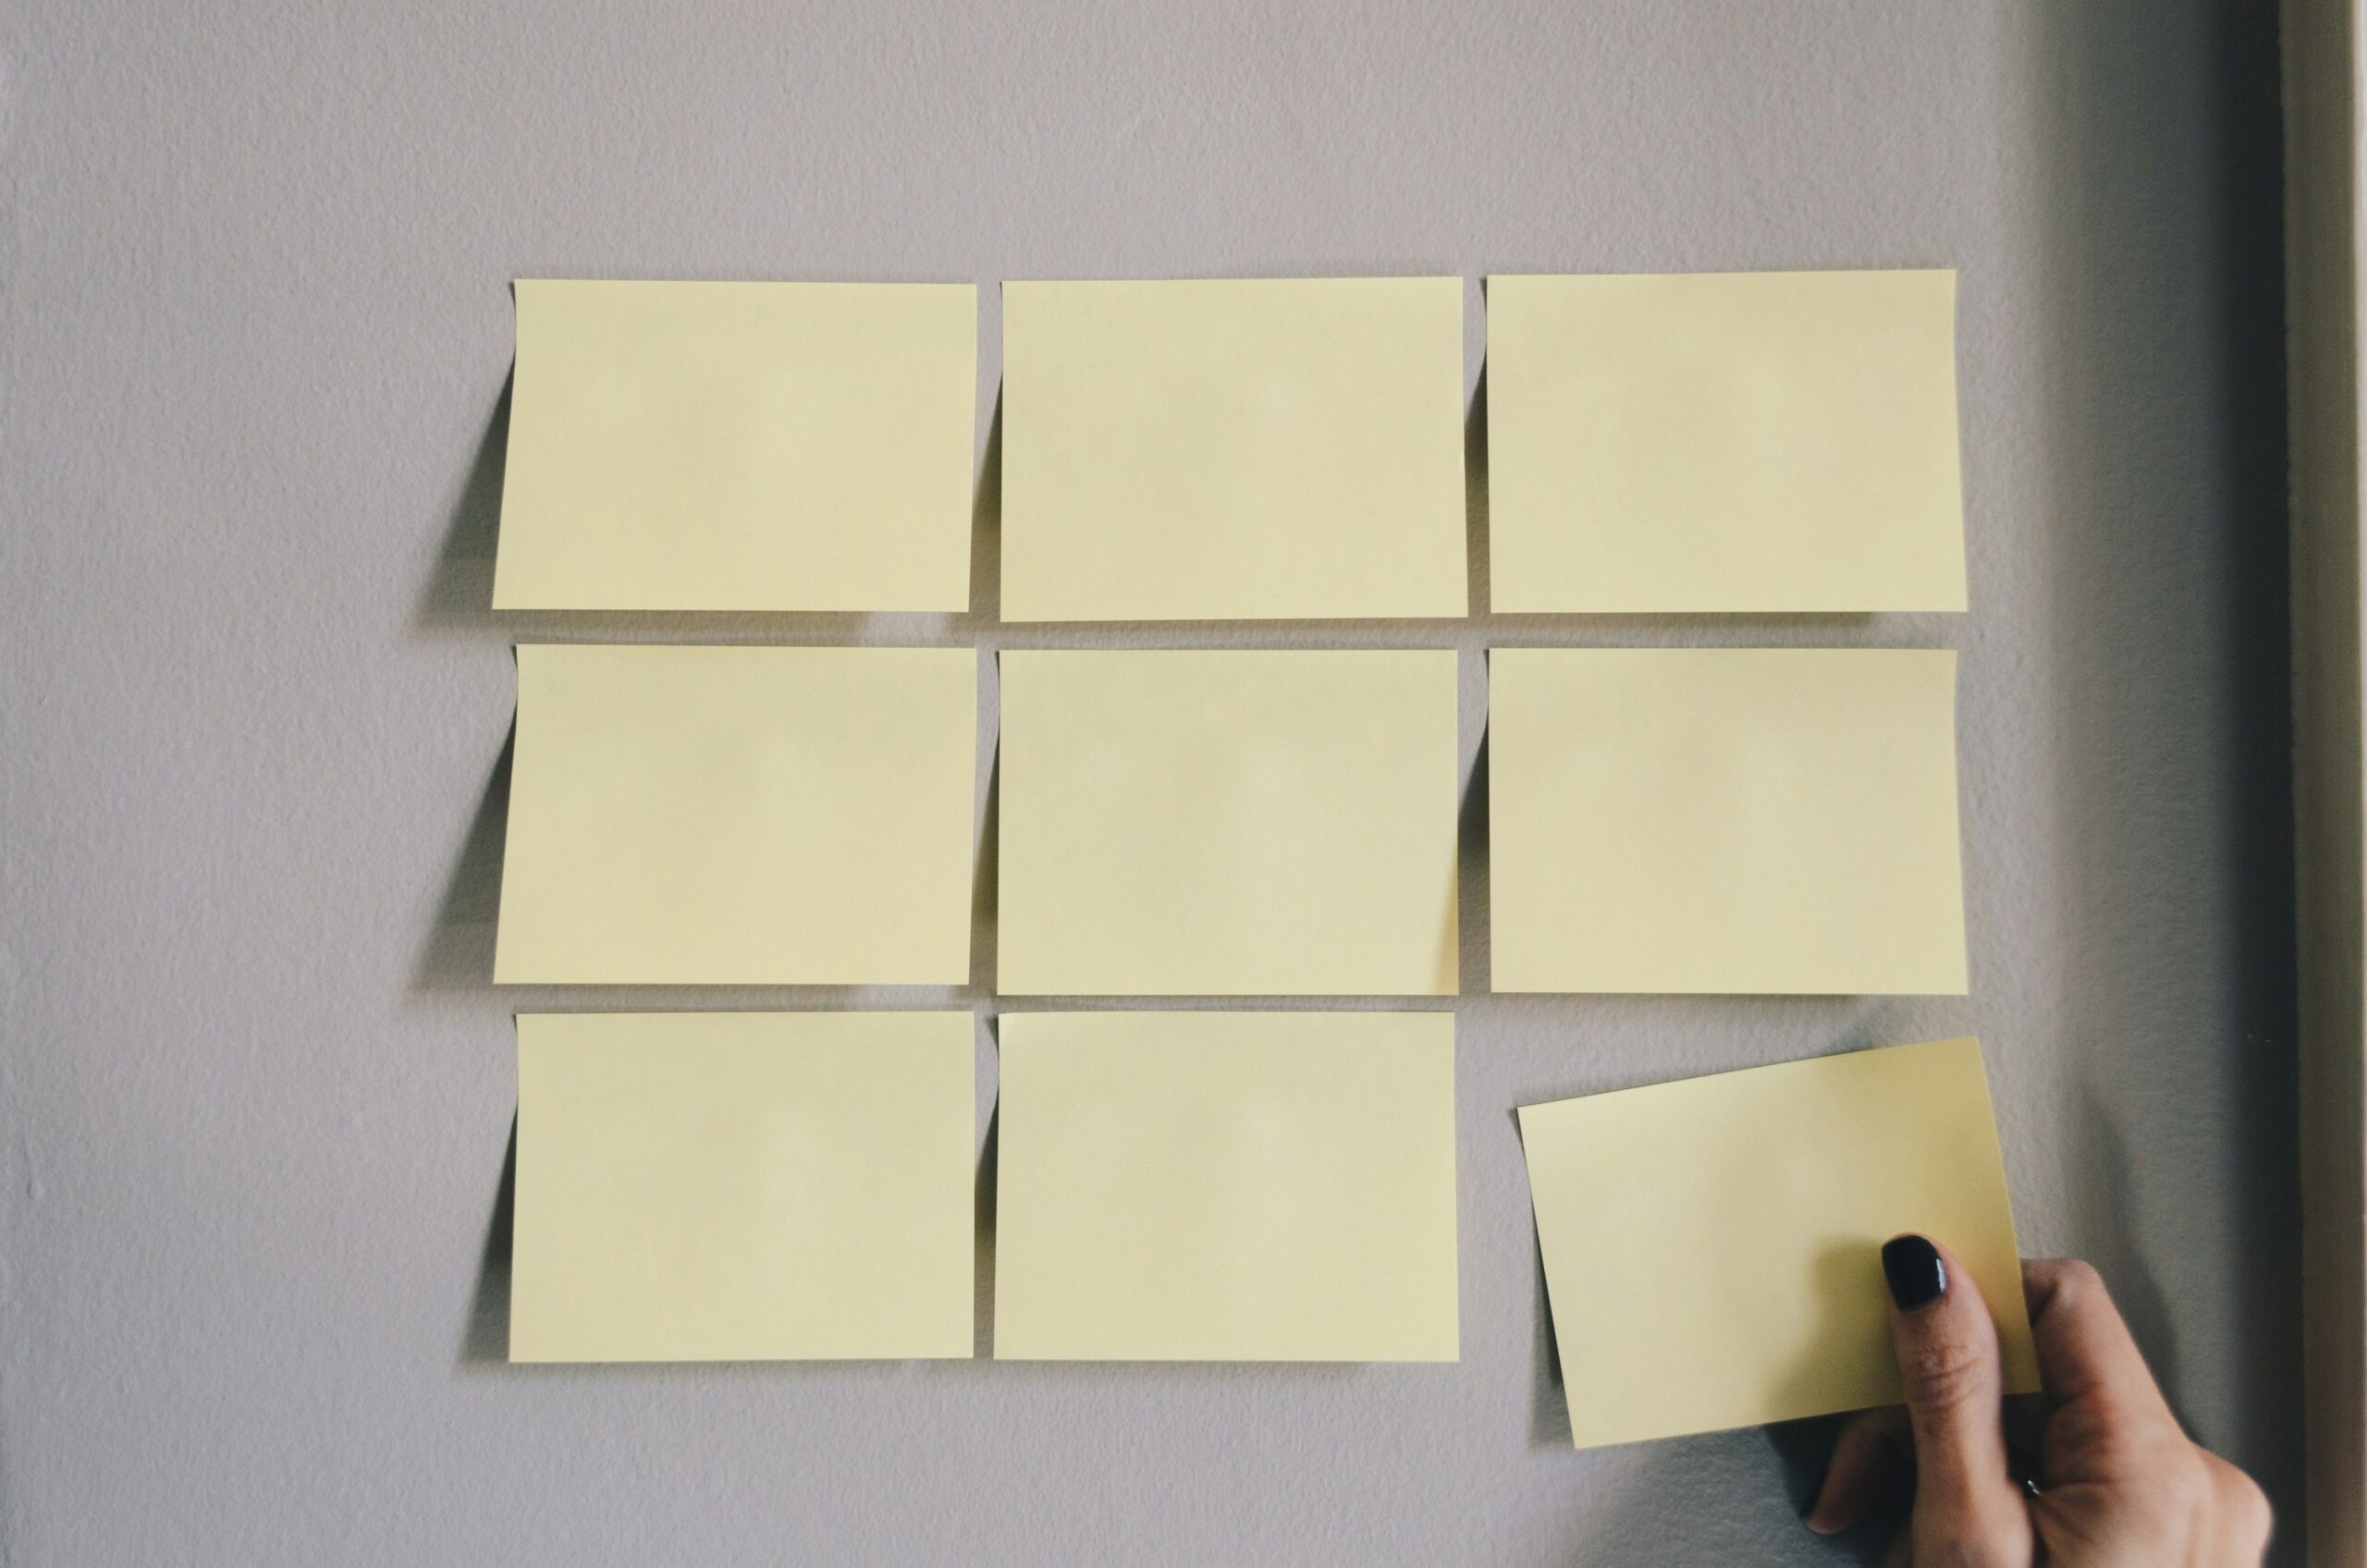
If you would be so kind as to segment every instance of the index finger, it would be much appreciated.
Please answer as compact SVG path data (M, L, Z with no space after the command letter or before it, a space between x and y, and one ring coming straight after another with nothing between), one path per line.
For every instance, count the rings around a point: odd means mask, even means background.
M2091 1401L2129 1420L2158 1421L2176 1430L2176 1420L2097 1270L2076 1259L2025 1260L2023 1275L2034 1347L2044 1388L2058 1403Z

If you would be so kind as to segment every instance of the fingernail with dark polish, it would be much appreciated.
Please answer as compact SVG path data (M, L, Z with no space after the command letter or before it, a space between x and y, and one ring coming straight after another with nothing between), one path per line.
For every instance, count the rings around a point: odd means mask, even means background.
M1919 1235L1907 1234L1892 1239L1882 1247L1882 1263L1887 1285L1897 1306L1913 1312L1944 1297L1947 1285L1945 1266L1935 1245Z

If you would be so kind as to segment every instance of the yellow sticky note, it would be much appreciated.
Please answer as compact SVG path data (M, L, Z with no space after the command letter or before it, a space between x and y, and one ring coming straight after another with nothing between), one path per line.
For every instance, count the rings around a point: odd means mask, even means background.
M968 649L525 645L517 650L520 694L494 978L502 983L719 984L959 984L968 979L975 741L975 653Z
M962 610L968 608L975 387L975 288L969 285L520 281L516 285L517 349L493 601L497 609Z
M516 1362L965 1357L974 1353L974 1022L969 1012L743 1013L521 1015L509 1355Z
M1947 1245L1974 1277L1998 1326L2009 1393L2038 1389L2005 1174L1977 1042L1962 1039L1843 1055L1522 1108L1520 1124L1573 1437L1580 1448L1775 1422L1900 1401L1879 1249L1889 1237L1912 1231Z
M1458 1356L1453 1016L1447 1014L1137 1012L1002 1015L998 1124L995 1355L1004 1359L1451 1361Z
M1453 994L1456 987L1456 671L1453 651L1007 651L1001 655L999 989L1007 994Z
M1492 987L1499 991L1963 994L1967 988L1954 745L1954 653L1891 650L1497 650L1490 653L1490 779Z
M1002 613L1010 621L1462 616L1467 611L1463 427L1463 281L1430 278L1009 283L1003 288Z
M1603 276L1501 276L1489 279L1487 374L1491 606L1499 612L1601 612L1960 610L1967 607L1954 351L1955 273L1932 271Z

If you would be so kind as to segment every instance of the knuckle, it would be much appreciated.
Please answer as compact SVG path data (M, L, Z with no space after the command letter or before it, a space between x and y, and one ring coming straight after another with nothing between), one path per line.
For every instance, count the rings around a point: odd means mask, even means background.
M1952 1411L1973 1403L1986 1387L1983 1358L1976 1348L1952 1339L1915 1345L1901 1359L1901 1374L1907 1402L1911 1409L1929 1411Z
M2263 1488L2247 1474L2221 1461L2218 1489L2220 1501L2233 1532L2255 1550L2265 1545L2273 1529L2273 1510Z
M2108 1296L2107 1287L2099 1270L2084 1259L2068 1259L2060 1264L2056 1292L2057 1300L2066 1302Z
M2183 1513L2200 1513L2215 1501L2217 1487L2207 1466L2199 1456L2190 1451L2187 1462L2165 1468L2164 1482L2166 1498Z

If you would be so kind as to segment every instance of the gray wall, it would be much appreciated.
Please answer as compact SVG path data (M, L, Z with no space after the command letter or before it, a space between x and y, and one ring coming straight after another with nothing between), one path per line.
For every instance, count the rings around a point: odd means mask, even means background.
M1344 5L822 4L225 5L16 0L0 18L0 552L6 894L0 897L0 1551L11 1564L808 1561L1767 1563L1829 1560L1793 1521L1816 1427L1574 1454L1551 1376L1512 1106L1574 1092L1964 1030L1987 1038L2027 1249L2097 1259L2201 1437L2256 1469L2290 1513L2299 1440L2274 53L2265 7L2206 3ZM497 992L487 984L516 638L1451 644L1464 650L1466 755L1477 767L1490 642L1954 645L1963 648L1963 771L1973 993L1968 1000L1489 998L1483 790L1466 811L1466 983L1460 1050L1464 1360L1451 1368L913 1366L515 1370L501 1366L513 1007L718 1005L708 993ZM497 619L487 611L513 275L926 278L1904 265L1963 268L1961 362L1972 598L1969 618L1492 621L1400 626L998 630L988 483L975 616ZM731 992L720 1006L945 1000L946 993ZM978 441L987 472L999 315L987 291ZM983 875L978 974L991 955L991 870Z

